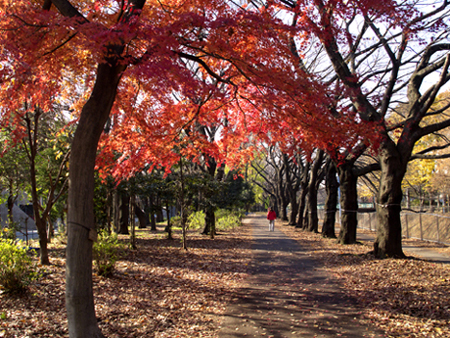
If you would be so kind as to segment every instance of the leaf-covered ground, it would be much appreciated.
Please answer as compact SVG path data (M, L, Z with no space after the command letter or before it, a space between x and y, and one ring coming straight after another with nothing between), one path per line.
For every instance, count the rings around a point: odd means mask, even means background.
M249 227L244 226L227 233L222 233L213 241L206 237L193 233L189 235L189 251L180 250L180 240L166 241L162 233L152 233L148 230L139 230L138 235L138 251L126 250L112 278L94 277L96 311L102 330L107 337L217 337L221 317L236 288L241 285L251 258ZM296 230L287 226L278 226L281 230L310 250L311 257L323 263L331 273L338 277L352 296L357 298L363 309L365 321L384 330L388 337L450 337L450 266L418 260L378 260L367 254L372 249L368 244L345 246L337 245L334 240L324 239L319 235ZM42 278L32 284L27 292L20 295L0 294L0 337L68 337L64 303L64 246L52 244L51 255L52 266L42 268L46 271Z
M336 244L336 240L322 238L321 235L297 230L288 226L280 226L281 230L289 236L301 242L301 245L309 249L313 257L323 263L329 271L339 278L344 284L349 295L356 297L363 309L366 322L376 326L384 330L388 337L421 337L426 338L443 337L450 337L450 268L448 264L435 263L417 259L391 259L379 260L369 253L373 247L368 243L344 246ZM424 247L436 248L436 244L410 240L406 240L406 244ZM439 251L448 252L448 248L439 245Z
M180 248L181 244L179 240L167 241L162 233L155 234L147 230L138 230L137 251L127 250L117 265L113 276L109 279L94 275L94 288L96 311L102 332L108 337L216 337L221 316L233 292L244 276L250 258L248 230L244 226L226 233L222 233L213 241L206 237L192 232L189 236L189 250L186 252ZM51 257L52 266L42 268L47 270L42 278L30 286L29 291L21 295L0 294L0 337L68 337L64 300L65 274L64 247L52 244Z

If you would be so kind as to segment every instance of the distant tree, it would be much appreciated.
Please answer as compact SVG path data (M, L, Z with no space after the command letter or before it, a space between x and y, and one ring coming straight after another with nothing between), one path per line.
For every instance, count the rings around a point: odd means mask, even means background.
M48 241L47 230L47 225L51 224L50 219L50 213L54 205L65 192L68 187L68 170L67 166L70 153L70 135L66 134L60 132L66 122L55 120L55 112L45 112L38 108L27 109L25 106L25 112L22 117L27 136L22 139L24 149L27 155L30 174L31 195L34 213L34 220L39 234L40 254L40 258L41 264L50 264L47 246ZM39 176L42 180L37 180ZM45 199L42 197L46 193ZM45 200L44 204L40 202ZM42 179L43 175L46 179Z
M17 144L11 137L10 131L2 129L0 133L0 149L1 153L0 168L0 190L2 194L0 197L0 202L6 204L8 211L8 227L11 231L10 236L15 236L15 226L13 218L13 207L18 197L26 191L30 182L29 177L30 173L28 169L26 156L23 148L21 144ZM5 192L7 193L6 197L2 198Z

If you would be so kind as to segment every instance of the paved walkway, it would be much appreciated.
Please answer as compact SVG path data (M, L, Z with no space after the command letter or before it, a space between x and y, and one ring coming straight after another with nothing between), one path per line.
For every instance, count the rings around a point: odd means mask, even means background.
M450 264L450 256L427 247L418 247L411 245L402 245L404 253L408 256L412 255L419 258L426 260L432 261L436 263ZM371 234L365 234L357 233L357 241L368 241L373 242L375 238L375 233Z
M268 232L268 223L264 216L251 215L245 221L251 224L254 238L253 249L254 255L250 275L232 303L227 309L226 315L218 338L261 337L284 338L340 337L351 338L374 337L385 337L384 333L378 332L374 329L360 325L358 317L360 310L354 300L345 296L338 281L317 265L304 249L295 241L289 238L276 228L274 232Z

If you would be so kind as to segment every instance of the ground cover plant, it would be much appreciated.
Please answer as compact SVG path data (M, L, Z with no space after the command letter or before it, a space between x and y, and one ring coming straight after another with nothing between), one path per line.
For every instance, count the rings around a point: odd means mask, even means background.
M39 274L36 268L33 264L32 260L27 251L27 248L18 246L12 239L4 239L0 237L0 290L7 292L17 292L23 290L28 284L38 277Z
M415 338L450 337L450 265L422 260L407 253L410 259L377 259L372 254L368 254L373 248L372 243L363 243L355 245L341 245L336 243L336 239L327 239L318 234L299 230L294 227L285 225L279 228L287 235L299 241L303 247L343 284L342 290L354 297L361 306L362 316L367 325L373 325L385 331L388 337L406 337ZM436 244L409 239L402 242L409 245L435 248ZM440 245L438 249L443 252L449 252L448 248Z
M157 233L146 229L136 230L137 250L124 249L110 277L101 277L97 271L94 275L94 288L96 311L100 326L106 337L215 337L219 327L221 315L233 293L233 289L239 286L244 276L249 259L249 239L247 228L241 227L221 233L213 240L196 232L189 233L189 251L181 249L180 233L174 233L175 240L167 240L162 225ZM28 291L18 295L4 293L0 294L0 337L68 337L67 318L64 308L65 274L64 243L51 243L50 250L52 265L47 267L43 277L29 285ZM119 235L119 241L125 244L129 241L127 236Z

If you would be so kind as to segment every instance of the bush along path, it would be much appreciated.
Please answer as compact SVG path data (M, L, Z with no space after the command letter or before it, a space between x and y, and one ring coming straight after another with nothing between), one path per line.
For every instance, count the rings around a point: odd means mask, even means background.
M269 232L268 223L264 216L252 215L245 220L253 229L253 258L250 268L250 274L228 308L218 338L245 337L271 337L275 338L294 337L346 337L350 338L373 337L386 337L382 332L362 321L361 314L362 309L358 306L357 301L346 293L339 282L323 269L320 263L312 258L310 253L297 242L285 235L276 224L274 232Z

